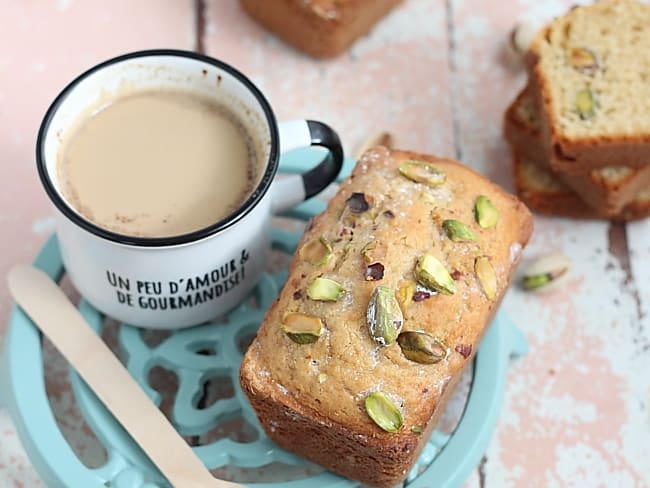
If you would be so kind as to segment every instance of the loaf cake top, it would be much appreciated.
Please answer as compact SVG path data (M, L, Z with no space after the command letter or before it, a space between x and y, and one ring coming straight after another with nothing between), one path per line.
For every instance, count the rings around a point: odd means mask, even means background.
M470 361L485 330L508 285L519 256L532 231L532 219L525 205L479 174L454 161L378 147L367 152L357 164L351 176L346 179L324 213L314 218L300 243L290 268L289 278L277 301L267 314L257 336L245 355L241 373L251 391L342 425L360 435L380 436L381 432L365 412L364 401L370 393L381 391L401 412L404 422L400 432L412 435L427 424L451 378ZM372 295L379 286L388 288L400 305L403 316L401 331L424 331L439 342L440 362L425 364L408 359L397 342L384 345L372 335L367 315ZM424 255L434 256L449 273L453 293L437 292L416 284L415 264ZM293 312L322 320L323 332L313 343L297 344L282 329ZM334 293L334 302L310 299L310 286L320 277L337 281L344 291ZM476 240L460 239L458 234L449 234L443 222L451 218L465 225ZM477 223L476 203L487 196L499 217L491 221L492 212L481 205L480 218L486 229ZM313 249L331 245L331 257L314 260ZM434 186L412 180L419 174L438 179ZM495 276L482 267L480 281L476 270L477 262L487 261ZM385 307L384 312L392 321L396 310Z
M650 136L650 14L650 6L633 0L604 0L591 5L575 7L564 16L554 20L539 33L531 44L531 58L534 64L532 71L543 97L552 132L555 137L568 141L609 140L615 141L627 137Z

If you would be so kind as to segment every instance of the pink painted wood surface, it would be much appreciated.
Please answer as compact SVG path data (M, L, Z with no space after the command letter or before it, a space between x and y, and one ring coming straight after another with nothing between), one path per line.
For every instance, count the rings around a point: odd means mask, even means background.
M501 136L501 114L525 81L522 70L506 62L502 47L514 23L525 18L539 25L569 8L573 1L536 2L531 0L407 0L341 57L326 61L316 61L287 46L249 19L234 0L153 0L101 2L97 0L12 0L4 2L0 19L0 219L0 276L14 263L30 261L52 230L49 206L37 180L34 164L34 142L40 118L57 92L79 72L112 55L149 47L202 48L209 54L235 65L263 89L280 119L309 117L327 122L339 131L348 153L352 153L368 135L384 129L394 133L398 147L457 157L512 190L510 155ZM536 231L526 258L561 249L574 263L567 285L549 295L531 295L514 286L503 306L526 334L532 350L513 364L497 431L484 459L465 484L469 487L568 486L650 486L650 424L648 415L650 390L650 221L624 226L535 217ZM74 406L65 378L65 365L51 347L46 347L51 398L58 417L75 450L101 459L101 446L91 438ZM0 487L43 486L24 453L5 409L0 408ZM3 279L0 283L0 343L5 330L10 304ZM202 37L197 38L196 5L203 4Z

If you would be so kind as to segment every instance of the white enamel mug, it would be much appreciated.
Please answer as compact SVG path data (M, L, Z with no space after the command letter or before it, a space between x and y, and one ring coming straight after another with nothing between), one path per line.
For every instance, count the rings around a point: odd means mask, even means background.
M37 163L40 179L55 208L56 229L64 265L71 281L85 299L102 312L123 322L142 327L168 329L186 327L202 323L228 311L245 298L254 286L265 266L270 248L270 220L272 213L282 211L320 192L336 178L343 163L343 151L337 134L323 123L306 120L277 123L272 110L262 93L244 75L225 63L197 53L174 50L153 50L126 54L95 66L70 83L55 100L48 110L40 127L37 143ZM214 97L221 103L226 103L264 142L264 172L259 184L250 196L235 212L205 228L182 235L152 238L123 235L101 228L81 215L63 196L57 176L57 158L62 138L68 128L102 98L126 87L130 90L154 88L183 88ZM322 146L328 150L323 161L303 174L275 179L281 152L305 146Z

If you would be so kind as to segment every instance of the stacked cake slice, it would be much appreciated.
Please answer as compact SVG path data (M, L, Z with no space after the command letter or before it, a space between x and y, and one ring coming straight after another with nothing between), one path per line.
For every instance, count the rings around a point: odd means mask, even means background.
M574 8L563 17L554 20L536 36L529 50L529 83L509 107L505 115L504 132L513 152L517 189L522 199L532 208L542 213L585 218L603 218L613 220L630 220L650 216L650 6L631 0L606 0L592 5Z

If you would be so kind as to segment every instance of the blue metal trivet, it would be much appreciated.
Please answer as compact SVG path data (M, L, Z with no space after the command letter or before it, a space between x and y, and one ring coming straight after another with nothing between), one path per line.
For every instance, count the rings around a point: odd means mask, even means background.
M222 321L179 331L153 347L146 344L141 330L122 324L119 329L119 344L127 358L126 364L129 371L156 404L160 404L161 397L146 381L151 368L160 366L174 372L178 378L178 388L172 410L172 422L182 436L199 436L216 428L220 424L241 415L256 432L256 439L243 442L222 438L194 448L196 453L210 469L225 467L255 468L274 463L310 467L306 461L277 447L266 437L239 386L238 371L241 359L240 342L255 331L286 278L286 271L272 275L264 274L252 294L255 306L248 300L241 304ZM167 482L74 371L70 372L71 384L82 415L107 451L107 459L104 465L93 469L86 467L73 452L57 425L46 394L42 345L39 331L21 310L14 306L11 314L0 376L0 393L13 419L28 456L46 484L52 487L152 488L169 486ZM512 322L501 312L497 317L484 338L474 364L474 374L462 418L451 435L434 432L409 476L405 485L412 488L441 487L459 487L478 463L492 435L502 400L509 357L525 354L527 347L525 339ZM319 487L344 488L357 486L356 482L323 471L306 477L285 481L247 484L258 488L306 488ZM52 236L33 263L57 281L64 273L56 239ZM229 378L234 388L234 396L220 399L204 408L196 404L206 382L215 377ZM312 150L301 150L286 155L281 162L281 172L297 173L318 160L318 153ZM273 230L274 248L292 255L300 237L298 233ZM304 221L323 210L324 202L312 199L295 208L286 215ZM83 299L78 307L90 326L101 334L104 317ZM347 159L341 177L348 175L354 162Z

